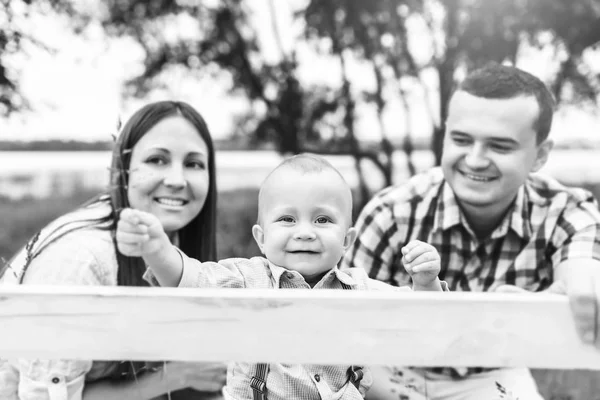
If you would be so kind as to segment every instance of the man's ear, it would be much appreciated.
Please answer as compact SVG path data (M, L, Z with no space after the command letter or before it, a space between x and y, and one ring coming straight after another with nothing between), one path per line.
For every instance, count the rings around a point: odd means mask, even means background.
M345 236L343 246L344 250L346 250L353 245L357 237L357 232L356 228L352 227L350 227L347 232Z
M263 250L264 244L264 233L262 228L259 224L255 224L252 228L252 234L262 254L264 254L264 248Z
M538 146L536 157L532 170L533 173L539 170L544 166L547 161L550 152L554 144L552 140L547 139Z

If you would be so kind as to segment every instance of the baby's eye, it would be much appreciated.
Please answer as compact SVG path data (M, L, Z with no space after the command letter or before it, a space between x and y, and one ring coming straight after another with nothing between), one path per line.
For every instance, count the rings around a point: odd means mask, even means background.
M288 216L283 216L285 217L281 217L277 220L281 222L292 223L294 222L294 219L292 217Z
M325 224L331 222L331 219L327 217L321 216L316 219L315 222L319 224Z

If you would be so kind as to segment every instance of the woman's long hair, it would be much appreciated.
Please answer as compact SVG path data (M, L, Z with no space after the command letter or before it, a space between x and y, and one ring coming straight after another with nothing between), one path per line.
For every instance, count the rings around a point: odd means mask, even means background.
M119 219L121 210L130 206L127 194L131 155L133 149L137 143L148 131L165 118L179 116L185 119L193 125L206 144L208 151L208 161L209 187L206 200L200 213L189 223L178 232L179 246L181 250L189 256L202 261L212 261L216 259L216 200L217 195L215 165L215 156L213 142L205 122L199 113L187 103L172 101L162 101L147 105L136 112L124 126L118 138L112 155L110 187L110 202L112 207L111 224L111 229L114 233ZM149 285L142 277L146 267L142 258L125 256L118 251L115 241L115 249L117 257L118 269L117 281L119 286L144 286ZM113 374L114 379L130 379L146 368L148 364L141 362L122 362Z
M206 144L208 151L208 163L209 187L206 200L200 213L178 232L179 244L180 249L189 256L202 261L216 261L216 206L217 196L214 147L207 125L199 113L187 103L174 101L161 101L146 105L133 114L121 131L113 150L110 171L110 185L108 191L90 200L71 213L59 218L40 233L36 234L21 251L0 272L0 277L10 269L13 261L20 256L23 265L13 271L21 282L29 264L44 248L68 233L92 226L111 231L117 260L117 285L122 286L149 286L143 277L146 267L142 257L129 257L119 253L114 236L121 210L130 206L127 194L131 154L136 144L148 131L165 118L176 116L182 117L192 124ZM146 363L124 361L113 374L113 378L128 379L145 369ZM92 218L79 218L78 212L101 204L108 205L106 215Z
M208 147L208 158L209 187L205 203L200 213L187 225L178 232L179 240L179 246L184 253L193 258L203 261L214 261L216 257L216 198L217 194L215 174L215 157L212 139L205 122L199 113L187 103L171 101L162 101L147 105L136 112L124 126L113 150L111 170L111 186L110 197L113 213L111 217L114 230L119 219L120 210L129 207L127 192L131 155L133 148L142 137L159 122L168 117L179 116L185 119L194 126ZM118 286L144 286L148 284L141 277L146 267L141 257L128 257L121 254L117 251L118 269Z

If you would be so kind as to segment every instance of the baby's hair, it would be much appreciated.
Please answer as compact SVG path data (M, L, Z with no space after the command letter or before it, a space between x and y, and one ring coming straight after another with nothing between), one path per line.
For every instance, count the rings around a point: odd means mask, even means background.
M258 223L260 223L260 205L262 202L263 190L272 175L284 168L290 168L304 174L331 171L338 175L338 176L347 187L350 194L350 207L352 207L352 202L351 189L342 175L331 163L322 157L317 155L306 153L300 153L302 154L295 155L284 160L270 172L262 184L259 191L259 210Z
M345 183L345 180L338 170L328 161L322 157L315 155L306 153L302 153L288 158L281 162L269 175L282 168L286 167L290 167L303 173L309 173L322 172L326 170L330 170L335 172Z

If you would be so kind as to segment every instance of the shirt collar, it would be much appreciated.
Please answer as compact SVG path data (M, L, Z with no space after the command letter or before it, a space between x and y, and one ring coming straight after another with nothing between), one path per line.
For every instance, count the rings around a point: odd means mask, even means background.
M344 284L349 286L353 286L358 284L356 280L353 277L339 269L340 268L336 265L324 276L321 280L315 287L319 286L320 287L330 288L334 286L330 282L334 280L337 280Z
M440 188L440 192L437 198L437 202L433 227L433 230L447 230L457 225L459 225L463 222L462 213L450 186L444 179L444 181Z
M500 224L491 234L490 238L498 238L504 236L510 227L520 238L527 240L531 237L532 231L528 205L529 200L528 191L526 185L522 185L519 189L515 201L511 207L511 211L507 214ZM444 181L440 189L441 193L438 197L438 202L436 208L436 214L434 220L433 230L440 230L444 231L458 225L463 225L469 232L470 229L462 211L457 202L454 194L448 182Z
M516 197L509 210L497 228L491 233L490 238L493 239L497 239L505 236L510 229L521 238L527 241L530 239L532 231L528 205L528 193L526 185L522 185L519 189Z
M511 214L506 217L510 219L510 228L521 238L528 241L532 235L531 218L529 210L529 191L526 185L522 185L517 194Z
M277 265L276 265L270 261L267 261L270 270L274 281L274 287L279 288L280 286L280 282L281 276L288 271L284 268Z
M331 274L335 274L336 278L341 282L347 285L352 286L356 285L358 284L356 280L351 276L345 272L339 269L337 265L332 269L332 270Z
M334 278L345 284L352 286L357 284L356 280L346 273L340 270L337 265L329 271L315 286L324 286L328 287L327 282ZM279 288L281 276L285 273L289 271L282 267L274 264L270 261L268 261L269 268L273 277L274 281L275 287ZM290 272L298 273L294 271L291 271Z

